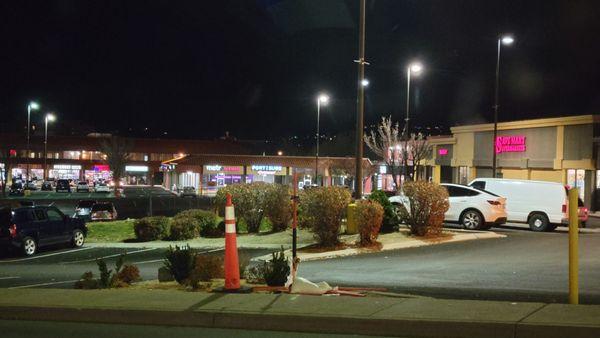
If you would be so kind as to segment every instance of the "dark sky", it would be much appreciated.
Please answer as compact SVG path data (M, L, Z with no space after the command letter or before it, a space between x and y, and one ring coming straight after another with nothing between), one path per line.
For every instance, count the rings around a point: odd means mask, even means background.
M228 130L242 139L312 134L315 126L316 94L323 89L333 98L331 104L322 111L322 131L330 134L354 128L355 114L358 0L90 1L38 1L3 1L0 5L1 68L0 113L8 129L24 126L26 103L32 98L56 112L63 125L87 126L96 130L140 134L149 127L148 136L167 132L169 137L213 138ZM367 75L371 83L367 93L366 124L392 113L396 120L403 117L406 91L405 65L412 59L421 59L427 70L412 82L415 125L447 126L491 120L497 34L504 32L514 33L517 43L502 50L500 120L507 120L549 116L600 113L599 68L600 1L449 0L367 0Z

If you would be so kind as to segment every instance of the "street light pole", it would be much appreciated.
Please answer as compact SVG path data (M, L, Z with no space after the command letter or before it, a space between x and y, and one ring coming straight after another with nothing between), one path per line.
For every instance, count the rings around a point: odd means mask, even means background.
M411 72L411 68L409 65L407 68L407 83L406 112L405 125L404 127L405 131L407 140L408 139L409 131L409 123L410 97L410 84Z
M325 104L329 101L329 97L328 96L324 94L320 94L317 98L317 121L316 138L316 142L315 165L315 185L319 184L318 183L318 168L319 156L320 134L320 113L321 103Z
M492 170L493 178L497 178L497 158L496 147L498 118L499 98L499 82L500 60L501 44L510 45L515 41L511 36L504 36L498 38L497 45L497 57L495 79L495 85L494 108L494 118L492 150Z
M44 147L44 179L45 181L48 177L47 172L47 150L48 130L48 124L49 120L51 122L55 120L55 116L53 114L49 113L45 115L45 126Z
M359 59L354 61L358 63L357 99L356 133L355 138L356 147L355 170L355 198L358 199L362 198L363 192L363 170L362 166L363 150L364 114L364 91L365 87L364 83L365 69L365 65L368 64L365 59L365 40L366 4L366 0L360 0L359 31Z
M26 156L27 160L26 175L26 183L29 179L30 173L30 166L29 162L30 154L30 118L31 110L34 109L34 110L39 108L39 105L35 102L30 102L27 107L27 148Z

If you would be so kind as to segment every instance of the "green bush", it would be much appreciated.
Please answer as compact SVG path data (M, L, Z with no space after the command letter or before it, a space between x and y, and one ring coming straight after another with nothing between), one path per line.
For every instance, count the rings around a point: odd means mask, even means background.
M279 231L283 231L287 229L292 219L292 205L290 188L286 185L276 184L271 184L267 190L265 198L265 204L264 208L266 217L269 219L272 225L272 231L276 232Z
M179 284L186 285L189 281L190 276L195 266L196 253L188 245L183 247L175 246L174 248L170 246L165 255L164 265Z
M115 269L109 269L104 259L100 258L96 260L97 265L100 273L100 278L96 279L91 271L85 272L82 276L80 280L75 283L74 287L77 289L96 289L111 288L126 287L141 279L140 276L138 267L134 265L124 265L125 254L121 254L117 259Z
M409 227L412 234L419 236L423 236L427 234L438 234L442 229L445 213L449 207L447 190L442 186L435 183L423 181L411 181L404 184L403 188L404 194L408 200L408 208L403 204L399 205L400 217Z
M197 219L192 217L177 217L172 219L171 226L170 240L184 240L191 239L195 238L199 236L199 223Z
M207 237L219 237L223 236L224 232L219 228L216 215L213 212L199 209L189 209L191 210L186 210L179 213L173 219L190 217L196 219L199 228L198 229L200 236Z
M382 206L384 211L382 224L381 227L380 232L384 233L388 233L397 230L400 220L396 208L392 205L384 191L380 190L374 190L369 196L368 200L376 201Z
M270 286L284 286L290 273L290 268L289 259L285 257L283 246L279 252L272 252L272 261L265 261L263 267L262 271L265 282Z
M320 246L328 247L337 245L339 242L339 235L342 219L349 203L351 202L351 194L347 188L339 187L317 187L304 190L300 193L299 212L299 218L300 226L311 229Z
M149 241L160 240L168 238L170 231L170 220L168 217L160 216L156 216L152 217L146 217L139 219L134 222L134 230L136 238L140 241Z
M229 193L232 195L232 201L235 207L236 218L244 220L247 226L248 233L258 233L264 216L265 202L265 197L269 188L269 184L262 182L254 182L249 184L233 184L225 187L218 190L214 202L220 214L224 216L224 210L226 202L226 194Z
M359 244L363 246L368 246L373 245L376 241L382 224L384 213L384 209L378 202L369 200L360 200L356 202L356 215L360 238Z

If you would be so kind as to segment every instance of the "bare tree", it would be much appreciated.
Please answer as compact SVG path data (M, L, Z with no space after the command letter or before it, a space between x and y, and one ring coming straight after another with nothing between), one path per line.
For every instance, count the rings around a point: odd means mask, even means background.
M408 156L409 159L412 159L413 163L412 171L414 180L419 180L419 170L422 161L430 157L432 153L432 147L422 133L412 134L410 139L407 144Z
M130 156L130 152L132 147L132 144L130 140L114 136L111 136L110 138L100 141L101 150L104 155L104 162L109 165L113 178L116 198L120 196L120 181L125 172L125 165Z
M407 156L406 147L401 147L399 136L399 127L398 123L393 123L391 117L383 117L377 127L364 135L364 141L371 151L381 158L386 164L394 179L394 186L397 191L399 188L398 178L400 174L400 169L402 166L406 166Z

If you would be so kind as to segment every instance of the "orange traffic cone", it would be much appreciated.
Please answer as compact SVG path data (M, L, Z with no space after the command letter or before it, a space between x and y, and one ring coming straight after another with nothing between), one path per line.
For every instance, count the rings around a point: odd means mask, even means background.
M231 194L227 193L226 197L225 216L225 260L224 264L225 280L224 290L231 291L240 289L240 281L239 266L236 236L236 228L234 207L232 203Z

